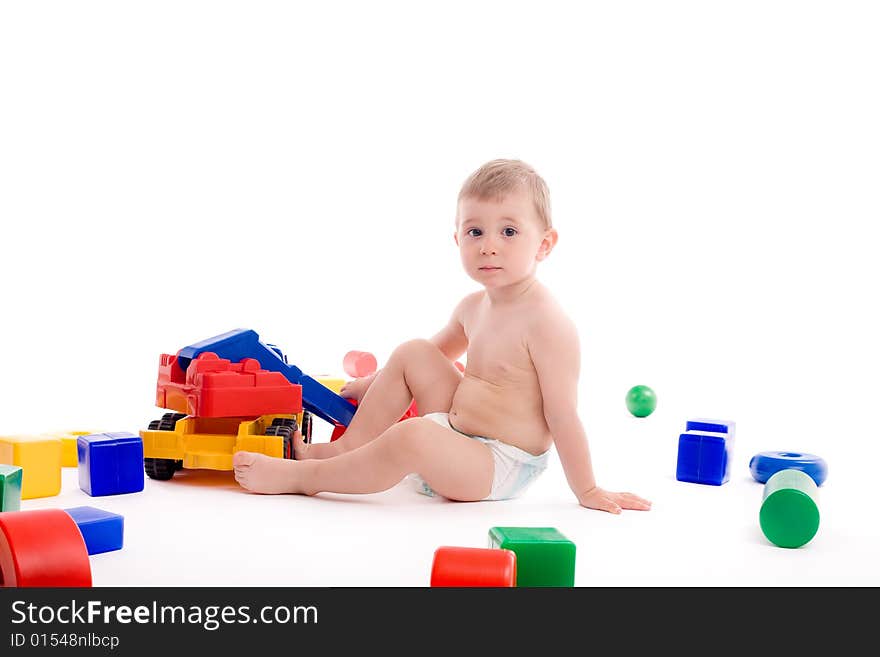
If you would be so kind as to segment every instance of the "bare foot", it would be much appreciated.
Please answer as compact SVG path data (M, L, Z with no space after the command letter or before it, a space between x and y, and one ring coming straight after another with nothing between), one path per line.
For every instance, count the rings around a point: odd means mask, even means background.
M304 460L315 457L311 455L313 445L304 441L301 430L294 431L293 440L293 458L296 460Z
M300 484L300 469L304 465L293 460L276 458L252 452L240 451L233 454L233 468L236 481L244 488L251 491L264 494L310 494L303 490Z
M301 432L297 431L294 435L293 449L294 453L294 459L301 461L312 459L323 459L338 455L343 451L339 447L336 441L328 443L305 443L302 436Z
M347 399L352 399L358 402L361 400L375 377L375 375L371 375L366 377L357 378L347 382L340 390L340 396L341 396Z

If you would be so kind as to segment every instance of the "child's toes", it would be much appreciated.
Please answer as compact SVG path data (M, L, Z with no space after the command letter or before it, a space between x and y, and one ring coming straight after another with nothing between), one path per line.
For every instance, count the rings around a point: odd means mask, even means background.
M256 454L244 451L238 451L233 456L233 468L248 468L256 461Z

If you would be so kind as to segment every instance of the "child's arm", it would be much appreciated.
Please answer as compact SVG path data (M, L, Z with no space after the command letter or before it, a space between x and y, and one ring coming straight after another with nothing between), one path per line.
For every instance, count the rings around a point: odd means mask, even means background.
M467 350L468 340L464 330L462 316L482 293L478 292L470 295L461 300L454 309L447 324L436 334L430 339L450 361L455 361Z
M577 393L580 364L580 351L578 335L574 324L564 316L545 316L533 326L528 339L528 348L537 372L542 396L544 415L555 444L568 484L582 506L619 514L622 508L644 510L650 509L650 502L630 493L616 493L603 490L596 485L586 433L577 412Z
M475 300L479 293L475 293L464 298L455 308L446 326L430 339L444 354L451 361L455 361L467 350L468 342L462 323L462 315L466 308ZM364 396L381 369L371 375L350 381L343 385L340 391L341 396L359 401Z

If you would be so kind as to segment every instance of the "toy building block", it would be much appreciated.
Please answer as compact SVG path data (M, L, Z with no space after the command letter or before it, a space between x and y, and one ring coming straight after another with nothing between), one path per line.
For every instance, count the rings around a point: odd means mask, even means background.
M686 431L694 430L728 434L731 439L735 438L736 425L735 421L713 419L709 418L693 418L686 421Z
M44 432L41 435L60 439L62 444L62 458L61 463L62 467L77 467L77 440L79 436L88 435L101 432L92 430L90 431L78 431Z
M20 508L22 479L22 468L18 466L6 465L0 464L0 512L9 511L18 511Z
M78 463L77 458L77 440L79 436L94 434L100 432L92 430L90 431L49 432L44 435L60 439L62 443L62 458L61 463L62 467L77 467Z
M820 517L818 505L818 487L811 476L798 469L786 469L777 471L765 483L759 517L760 527L766 538L775 545L786 548L797 548L809 542L815 535L819 527Z
M516 555L512 550L502 549L441 546L435 550L432 566L430 587L516 587Z
M377 371L377 360L373 354L365 351L348 351L343 358L343 367L346 374L351 377L355 378L359 378L371 375Z
M516 555L516 587L572 587L574 584L576 545L555 528L549 527L492 527L489 531L489 548L512 550Z
M341 424L347 427L354 414L354 408L350 402L311 377L304 374L301 369L287 362L286 356L277 346L262 342L255 331L247 329L235 329L182 348L177 353L177 361L182 370L187 370L190 362L203 352L211 352L222 358L237 362L247 358L255 358L264 370L280 372L292 383L302 386L302 400L303 408L331 424Z
M213 418L217 417L256 416L270 414L296 414L302 412L302 387L292 383L280 372L262 369L256 359L246 358L234 363L211 352L202 352L188 363L187 370L183 370L177 355L161 354L157 383L156 406L192 416Z
M140 436L127 432L109 432L78 437L78 463L79 485L82 490L91 496L104 496L138 492L144 490L144 477L143 442Z
M749 463L750 472L755 480L760 483L766 483L771 476L782 469L797 469L810 476L815 482L817 486L822 486L827 477L828 469L827 464L824 459L813 454L797 452L771 451L765 451L757 454L752 457Z
M82 535L89 555L97 554L121 549L123 545L124 520L123 516L104 510L88 506L82 506L64 509L74 520Z
M19 511L0 512L0 585L7 587L91 587L92 581L89 558L84 539L73 518L62 509L39 509Z
M332 377L328 375L318 375L315 377L317 381L337 394L340 394L342 387L346 384L346 379L337 377Z
M729 480L735 434L735 423L726 421L697 419L699 420L687 420L686 431L679 436L676 476L678 481L711 485L721 485Z
M53 496L58 495L61 489L61 440L52 436L21 435L19 436L0 436L0 464L15 465L22 467L22 480L21 499L28 499Z

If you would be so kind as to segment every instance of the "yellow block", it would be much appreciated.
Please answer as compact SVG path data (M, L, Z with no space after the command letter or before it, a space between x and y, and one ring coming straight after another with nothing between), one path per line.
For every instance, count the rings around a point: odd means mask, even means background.
M101 431L71 431L67 432L48 432L43 435L60 439L62 443L62 467L78 467L77 444L77 438L80 436L102 433Z
M60 493L61 479L62 441L58 438L36 435L21 435L17 436L0 436L0 463L22 467L22 482L21 499L27 499L56 496Z
M346 379L327 376L328 375L318 375L313 378L326 387L330 389L337 394L339 394L342 387L347 383Z

